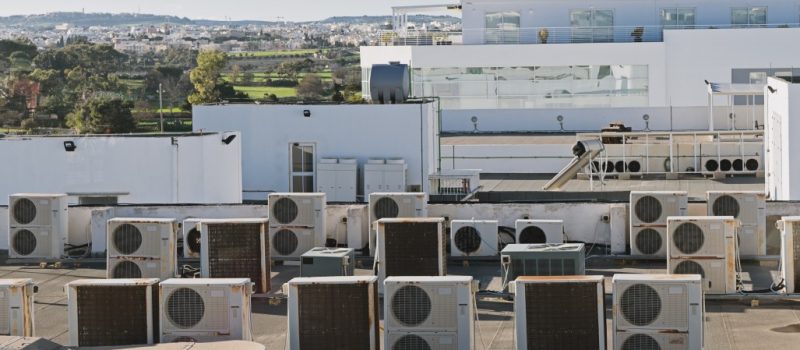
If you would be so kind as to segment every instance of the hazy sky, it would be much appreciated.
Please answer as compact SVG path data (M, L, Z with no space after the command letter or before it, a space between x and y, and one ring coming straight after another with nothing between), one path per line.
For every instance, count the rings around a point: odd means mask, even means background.
M123 12L135 12L172 15L197 19L232 19L277 20L279 16L286 20L314 20L343 15L386 15L391 14L390 6L453 3L459 3L459 0L261 0L83 0L34 0L14 1L4 0L0 10L0 16L67 11L106 12L116 13Z

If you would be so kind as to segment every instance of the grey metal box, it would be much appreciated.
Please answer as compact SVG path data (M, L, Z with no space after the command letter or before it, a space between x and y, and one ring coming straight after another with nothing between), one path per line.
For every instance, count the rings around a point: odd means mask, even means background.
M548 276L585 275L584 243L564 243L562 244L508 244L501 253L502 277L505 285L520 276Z
M334 248L316 247L301 255L301 260L300 277L345 276L352 276L354 272L355 256L355 251L351 248Z

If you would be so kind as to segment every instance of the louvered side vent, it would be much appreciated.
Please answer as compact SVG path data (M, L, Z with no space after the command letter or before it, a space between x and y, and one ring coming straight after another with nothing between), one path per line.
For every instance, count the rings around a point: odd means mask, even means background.
M597 349L598 341L601 337L600 331L605 333L605 329L599 329L598 316L598 288L596 283L525 283L526 315L527 323L525 327L527 335L527 344L537 349Z
M542 258L540 259L531 258L527 259L518 259L512 260L512 268L514 276L555 276L574 275L578 274L575 268L577 262L573 259L555 258Z
M77 288L77 304L78 340L81 347L88 346L117 346L143 344L148 344L148 334L147 323L148 314L145 303L147 286L82 286ZM159 328L158 317L153 317L153 334L157 334ZM158 315L158 303L154 301L152 315ZM158 300L157 289L153 288L152 300Z
M267 255L265 261L269 262L269 247L265 245L267 240L262 238L262 224L250 223L226 223L222 224L208 224L208 278L250 278L255 285L256 293L266 293L270 291L269 271L266 272L267 280L263 279L262 263L262 254ZM265 281L267 286L263 287Z
M383 257L386 273L385 277L394 276L438 276L443 263L439 256L440 250L438 232L438 223L409 223L396 223L386 224L385 235L385 257ZM445 244L443 239L441 244Z
M371 339L372 320L377 320L379 313L377 299L372 304L369 300L370 295L377 296L376 284L360 284L318 284L298 285L298 308L300 349L337 349L368 350L378 347L373 343L378 339ZM370 304L375 307L370 310Z
M792 223L793 244L793 254L794 277L793 275L795 292L800 285L800 223Z
M0 288L0 335L7 336L12 335L10 334L9 303L9 296L8 289L4 288Z

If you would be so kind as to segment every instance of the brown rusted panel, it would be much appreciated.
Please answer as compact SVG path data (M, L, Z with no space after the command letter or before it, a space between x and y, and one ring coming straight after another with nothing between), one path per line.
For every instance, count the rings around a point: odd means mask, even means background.
M526 282L530 281L534 282L539 281L555 281L566 282L570 281L583 282L595 282L603 280L603 276L595 275L575 275L571 276L567 275L568 276L519 276L516 281Z
M148 340L146 294L147 286L81 286L76 288L77 301L78 341L80 346L119 346L126 345L147 344ZM158 334L158 329L154 327L153 334Z
M554 283L531 283L525 284L526 314L527 324L525 325L528 349L557 349L592 350L597 349L601 331L598 321L598 290L597 283Z
M377 336L375 332L377 312L377 300L373 300L376 293L373 286L360 284L309 284L297 286L298 304L299 335L300 349L341 349L364 350L375 349L371 339Z
M263 224L259 223L216 223L208 225L208 269L210 278L249 278L256 286L256 293L268 293L270 289L269 278L265 278L265 272L262 268L262 256L264 251Z
M439 242L439 230L440 224L436 222L416 222L411 220L400 223L386 223L384 232L385 246L385 257L382 257L387 277L394 276L436 276L440 275L441 264L439 255L440 251Z

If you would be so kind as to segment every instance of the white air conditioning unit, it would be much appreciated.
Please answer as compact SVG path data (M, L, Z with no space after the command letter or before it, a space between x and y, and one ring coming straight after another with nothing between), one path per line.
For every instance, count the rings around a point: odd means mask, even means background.
M144 344L153 344L158 342L159 293L157 277L148 279L86 279L72 281L64 286L67 296L69 343L70 347L106 347L113 348Z
M34 320L34 296L37 288L32 279L0 279L0 336L34 337L35 333Z
M452 220L450 233L451 242L451 256L494 256L498 255L498 220Z
M564 235L563 220L516 220L515 224L516 232L516 240L517 244L534 244L557 243L564 243Z
M447 348L470 350L473 346L474 318L474 297L472 289L472 277L466 276L447 276L443 277L390 277L385 280L384 287L384 313L385 349L391 349L395 347L395 342L405 335L419 335L429 333L452 333L456 336Z
M732 216L740 221L741 227L738 237L740 255L749 257L766 255L766 194L762 191L707 191L707 216Z
M702 344L698 344L694 343L696 347L690 347L691 343L690 335L686 333L669 333L647 332L625 331L617 331L614 335L614 350L655 349L685 350L702 349Z
M9 233L9 258L28 258L57 259L62 256L63 248L63 241L58 232L54 232L52 226L34 227L11 227Z
M199 258L201 251L201 239L198 225L203 219L191 218L193 219L187 219L183 221L181 231L182 231L183 249L183 258Z
M50 226L59 227L67 223L67 194L42 194L22 193L20 194L14 194L9 196L9 223L11 227L36 226Z
M690 274L701 275L702 281L703 291L708 294L731 294L737 292L735 260L731 258L669 258L667 268L668 274Z
M176 246L176 239L177 225L174 219L142 218L114 218L107 221L107 278L158 278L162 279L175 278L177 269Z
M685 216L688 208L688 193L683 191L671 192L662 191L648 192L641 192L633 191L630 195L630 246L632 255L656 257L666 257L667 249L667 240L666 233L667 217L674 216Z
M170 279L160 283L160 339L161 343L176 342L212 342L228 340L252 340L251 327L251 304L252 284L248 278L199 278L197 279Z
M526 276L517 278L514 284L515 340L518 349L528 349L529 345L544 349L606 349L606 326L604 300L604 276L584 276L542 277ZM553 321L554 315L558 315L558 322Z
M308 227L312 228L321 227L324 233L325 220L326 196L324 193L271 193L268 197L268 201L270 225L272 227L290 226L291 227Z
M792 216L790 217L784 217L776 224L781 232L781 252L780 271L785 287L784 291L788 294L792 294L797 293L800 288L800 216Z
M446 255L445 251L446 243L443 230L444 218L397 218L395 219L382 219L377 222L378 230L378 250L376 257L378 268L379 291L383 293L383 282L387 277L396 276L447 276Z
M672 258L728 258L735 259L736 253L736 233L739 221L729 216L684 216L682 217L670 217L667 221L667 226L669 241L668 256Z
M427 194L423 193L409 193L399 192L397 193L371 193L369 196L369 230L370 232L369 243L370 256L375 256L376 240L375 232L376 234L375 222L381 219L388 218L402 218L427 217Z
M343 276L341 277L323 277L295 278L286 283L288 299L287 334L285 348L290 350L311 349L357 349L380 350L379 314L380 302L377 289L377 278L373 276Z
M324 246L324 239L322 244L319 244L319 238L316 234L317 230L310 228L270 228L270 255L273 260L298 260L302 254L315 247L320 246Z
M200 272L202 278L248 278L255 285L255 293L263 295L271 291L271 267L268 247L269 243L266 235L268 220L260 218L237 218L235 219L205 219L200 222L201 250Z
M67 196L63 194L14 194L9 197L9 258L18 258L60 259L64 252L64 246L67 242L68 234Z

